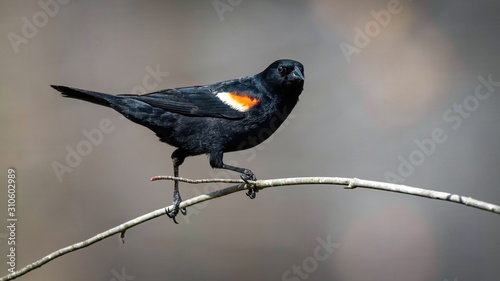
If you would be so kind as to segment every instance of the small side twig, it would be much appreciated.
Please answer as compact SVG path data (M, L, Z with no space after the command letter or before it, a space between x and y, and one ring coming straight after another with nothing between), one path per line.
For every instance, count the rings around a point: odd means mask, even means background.
M166 180L177 180L181 182L192 183L190 184L210 183L244 183L244 181L240 179L196 179L196 180L179 177L170 176L166 175L167 176L155 176L150 179L151 181Z

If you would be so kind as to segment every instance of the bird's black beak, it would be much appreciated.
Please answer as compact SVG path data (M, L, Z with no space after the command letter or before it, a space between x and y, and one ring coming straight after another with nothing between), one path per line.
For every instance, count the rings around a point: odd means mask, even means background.
M305 79L301 71L298 66L295 66L293 71L290 73L292 74L290 74L293 80L301 80L303 81Z

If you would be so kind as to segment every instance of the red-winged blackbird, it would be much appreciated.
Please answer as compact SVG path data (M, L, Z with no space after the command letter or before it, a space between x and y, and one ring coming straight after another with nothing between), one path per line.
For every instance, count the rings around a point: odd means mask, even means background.
M51 86L65 97L74 98L113 108L130 120L146 127L156 133L160 140L177 148L172 155L174 176L179 177L179 167L186 157L210 153L209 160L211 167L232 170L240 173L243 180L256 180L255 174L248 169L227 165L223 161L223 153L251 148L267 139L283 122L295 106L303 89L304 79L304 69L301 63L291 60L279 60L274 62L261 73L204 86L185 87L163 90L143 95L113 95L63 86ZM167 215L175 220L181 201L177 180L174 184L174 210L167 211ZM247 194L251 199L255 198L257 189L251 189ZM180 210L184 215L186 210Z

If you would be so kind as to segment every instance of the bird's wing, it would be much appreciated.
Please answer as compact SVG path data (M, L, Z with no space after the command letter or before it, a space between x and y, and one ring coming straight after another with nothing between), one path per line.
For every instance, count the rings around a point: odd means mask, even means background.
M121 95L144 102L154 107L160 108L170 112L191 116L198 116L213 117L233 119L240 119L246 117L246 112L252 107L258 104L259 99L247 93L254 93L255 89L251 87L246 91L234 90L226 83L222 83L216 86L201 86L187 87L164 90L144 95Z

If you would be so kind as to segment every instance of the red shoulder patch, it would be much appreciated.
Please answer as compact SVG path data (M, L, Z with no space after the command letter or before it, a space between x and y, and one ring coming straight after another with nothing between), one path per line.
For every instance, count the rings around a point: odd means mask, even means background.
M240 104L245 107L251 107L257 104L259 101L258 99L254 97L250 97L249 95L245 94L241 94L234 92L230 92L229 94L231 98Z
M247 94L243 93L231 92L219 92L221 93L217 93L217 97L223 102L228 105L232 108L241 112L243 112L247 111L251 108L259 103L260 101L258 98L252 97Z

